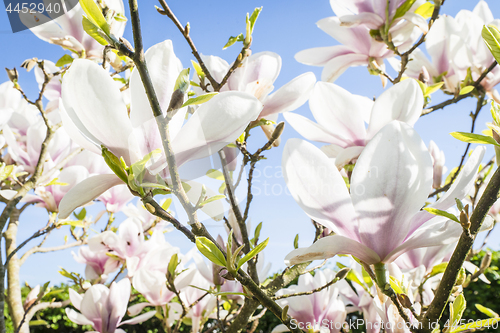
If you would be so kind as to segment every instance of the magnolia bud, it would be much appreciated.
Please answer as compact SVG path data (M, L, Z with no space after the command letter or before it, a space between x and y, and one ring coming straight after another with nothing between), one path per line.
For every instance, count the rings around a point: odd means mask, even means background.
M8 77L11 82L16 83L18 80L18 73L16 68L11 69L5 68L7 72Z
M490 266L492 260L492 256L491 252L487 252L483 258L481 262L480 269L482 271L483 271Z
M351 270L352 269L348 267L344 267L346 268L342 268L339 272L338 271L335 277L336 279L341 280L345 278Z

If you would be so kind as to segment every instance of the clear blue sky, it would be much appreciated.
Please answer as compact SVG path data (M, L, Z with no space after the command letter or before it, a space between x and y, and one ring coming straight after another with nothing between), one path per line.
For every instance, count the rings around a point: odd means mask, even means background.
M294 60L294 54L306 48L335 45L335 41L316 27L315 22L333 14L327 0L301 1L297 0L205 1L194 0L189 2L181 1L169 1L170 6L182 23L190 22L192 38L201 54L220 56L231 63L239 51L237 46L222 50L229 37L245 31L245 15L256 7L263 6L263 10L257 22L253 37L252 52L272 51L281 55L283 62L281 73L274 85L276 89L302 73L312 71L320 78L321 69L300 64ZM314 233L308 218L299 208L291 197L284 195L284 181L275 176L279 169L283 145L267 154L269 158L259 163L259 169L268 171L255 178L254 190L256 194L250 213L253 227L264 220L262 236L272 238L266 251L267 259L273 262L272 272L284 267L283 258L293 248L292 244L296 233L300 232L300 246L308 246ZM465 145L448 135L453 131L468 131L470 126L469 112L475 108L475 100L468 100L457 106L452 106L419 120L415 127L426 143L432 139L445 151L448 170L457 165ZM66 52L61 47L42 42L29 31L12 34L6 13L2 12L0 16L0 64L4 67L18 67L26 59L34 57L56 61ZM140 1L139 7L145 48L167 39L172 39L176 53L185 67L190 66L190 60L194 59L187 44L171 21L165 16L159 15L154 8L156 1ZM37 254L30 257L21 270L21 279L33 284L42 283L48 280L54 282L65 281L57 272L60 266L83 274L84 267L73 260L69 250L56 254ZM383 90L378 77L368 75L366 67L350 68L335 82L353 93L371 97L379 95ZM47 222L47 213L39 208L32 208L22 216L18 240L22 241ZM462 8L471 9L477 4L475 0L446 0L442 12L454 16ZM33 74L20 69L20 83L31 97L38 93ZM168 241L180 246L186 251L192 246L178 232L166 235ZM483 129L490 116L486 106L477 122L477 132ZM64 231L57 231L46 245L61 244ZM500 2L493 0L488 3L495 17L500 18ZM282 138L283 144L288 138L301 137L288 125ZM296 111L311 118L307 104ZM211 223L213 232L223 232L221 224ZM264 144L264 137L255 134L252 138L260 144ZM127 39L132 40L130 23L124 32ZM0 83L7 80L6 72L0 72ZM491 247L498 248L498 240L492 237ZM102 206L91 210L94 216ZM436 94L435 103L443 97ZM493 151L488 151L487 159L493 155Z

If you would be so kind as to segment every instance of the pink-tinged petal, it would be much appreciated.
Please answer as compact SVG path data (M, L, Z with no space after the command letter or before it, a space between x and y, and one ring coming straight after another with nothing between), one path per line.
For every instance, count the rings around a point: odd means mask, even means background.
M394 120L398 120L407 124L413 126L420 116L423 108L424 100L422 90L416 81L412 79L407 79L393 86L380 95L374 103L368 130L368 138L372 137L387 124Z
M156 315L156 310L153 311L150 311L133 318L122 322L120 325L120 326L126 324L133 325L141 323L148 320Z
M289 139L285 146L282 161L284 179L294 199L309 217L340 234L355 240L359 239L357 230L358 226L355 212L345 182L332 161L319 149L310 143L299 139Z
M410 22L414 25L418 27L422 32L427 33L428 31L428 24L425 18L418 14L410 12L408 12L401 18Z
M8 200L12 200L15 196L17 193L17 191L13 190L0 190L0 196ZM20 201L23 202L43 202L43 200L37 196L33 195L27 195Z
M81 301L82 303L83 296L79 294L75 291L73 289L69 288L69 296L71 303L76 309L80 310L81 306Z
M338 254L350 254L363 261L369 264L377 263L381 261L380 257L372 250L364 245L358 242L346 237L338 235L332 235L320 239L307 248L301 248L291 251L285 258L285 265L290 266L309 261L330 258Z
M299 52L295 55L295 60L299 62L307 65L318 66L324 66L332 59L339 56L353 53L352 49L346 46L342 45L335 45L337 46L321 47L313 48L304 50Z
M130 306L127 311L130 316L135 316L139 314L145 307L149 306L153 306L152 304L145 302L141 302L143 303L140 303Z
M64 196L59 205L59 219L66 219L75 209L95 199L112 187L124 183L115 174L106 174L104 175L99 175L87 178L75 186Z
M165 114L169 105L177 77L182 69L182 65L179 59L175 55L172 43L169 39L153 46L146 51L145 58L151 79L162 110ZM149 120L154 118L152 110L141 79L138 71L134 69L131 75L130 81L131 101L130 119L134 127L140 126ZM160 136L157 129L153 133L157 133L158 139Z
M483 158L486 149L482 146L478 146L472 153L452 185L448 191L436 202L430 205L430 207L442 210L446 210L455 205L456 204L455 197L462 201L471 190L474 183L478 168ZM423 224L435 216L425 211L420 211L412 219L409 234L413 232Z
M331 145L325 145L320 148L320 150L324 153L330 158L334 159L345 149L343 148L333 144L329 144Z
M276 333L289 332L289 330L287 326L283 324L281 324L277 326L273 328L274 329L270 332L272 333Z
M335 164L339 170L343 168L346 164L350 163L352 160L357 159L364 149L364 146L353 146L342 150L336 157L335 160Z
M204 62L207 68L210 72L212 76L217 82L221 82L226 74L230 67L226 60L216 56L206 56L202 55L203 62ZM208 88L212 88L211 86Z
M91 141L87 139L90 134L88 131L85 131L83 135L78 126L76 126L72 119L67 113L61 98L59 101L59 108L61 119L63 124L63 128L71 139L77 144L81 147L92 152L96 154L101 155L101 150L96 141Z
M322 126L316 123L301 115L294 113L290 112L288 113L284 113L283 115L286 121L300 134L305 138L309 140L327 143L336 142L342 142L342 138L339 137L330 132Z
M383 43L378 43L373 40L369 33L369 29L362 25L354 27L346 27L342 26L339 17L328 17L317 22L317 26L336 40L343 45L349 46L354 53L358 53L366 55L373 55L371 50L374 44L375 43L386 49Z
M247 87L250 83L259 82L272 85L278 76L281 68L281 57L277 54L273 52L260 52L250 56L244 63L242 68L244 69L241 76L236 75L231 77L231 82L237 81L239 86L238 91L245 91Z
M332 83L324 82L317 82L309 101L310 108L314 117L318 123L327 128L330 133L339 138L338 140L328 142L344 147L351 146L364 146L365 142L366 133L363 115L366 108L370 108L372 103L363 97L352 94L346 90Z
M369 56L362 54L353 53L349 54L343 55L332 59L326 64L322 72L321 80L327 82L333 82L346 70L350 67L365 65L369 64Z
M119 326L121 320L126 313L131 290L131 285L129 279L125 278L116 283L115 281L111 284L108 298L107 302L107 306L110 312L108 320L108 327L110 330L114 329Z
M410 228L409 222L412 216L420 210L426 200L432 185L432 163L431 158L424 143L415 130L405 123L394 121L384 127L368 144L358 159L351 178L351 195L353 204L358 215L360 236L363 244L371 248L382 258L403 242Z
M303 105L308 99L316 81L316 76L311 72L307 72L295 78L280 88L265 100L264 107L259 117L260 118L265 118L269 115L283 112L292 111Z
M83 315L70 308L66 308L65 310L66 314L71 321L79 325L93 325L93 322L88 319Z
M474 184L476 173L477 175L478 168L484 156L486 149L484 146L478 146L472 153L461 171L450 188L438 201L431 205L431 207L443 210L446 210L456 204L455 198L461 200L465 198L472 188Z
M172 146L178 165L181 165L188 161L201 158L212 155L237 138L251 121L255 120L262 109L262 104L254 97L245 93L232 91L230 92L223 92L215 96L209 101L201 105L195 113L190 118L172 142Z
M132 128L126 107L123 101L121 93L114 81L102 67L92 61L79 59L74 61L71 67L65 74L62 86L62 98L67 114L85 136L90 135L89 139L98 145L103 144L118 157L123 156L126 162L130 162L129 156L128 137L132 132Z
M457 222L440 217L435 217L427 222L419 228L406 240L399 246L389 253L383 260L384 263L389 263L395 260L402 254L413 249L450 244L456 242L462 233L463 229Z
M101 327L104 323L102 323L102 316L103 312L107 311L104 303L109 295L109 289L105 286L101 284L96 284L98 285L94 285L88 289L83 297L80 310L82 314L88 319L94 323L94 328L99 331Z
M201 209L203 212L216 221L221 221L224 216L224 212L223 199L219 199L211 202L203 206ZM193 181L184 180L191 188L187 191L187 195L190 201L194 203L198 202L202 190L203 184ZM215 192L211 189L206 186L206 195L208 198L213 197L220 194Z
M374 13L367 12L363 12L355 15L344 15L339 17L342 26L350 27L354 27L362 24L366 26L371 29L379 29L384 23L384 19L378 15Z

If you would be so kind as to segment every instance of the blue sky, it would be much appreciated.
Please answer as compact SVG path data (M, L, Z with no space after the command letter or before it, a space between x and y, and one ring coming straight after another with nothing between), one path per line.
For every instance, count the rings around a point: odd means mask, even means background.
M282 71L275 84L275 90L303 72L312 71L320 78L321 69L300 64L294 60L294 54L306 48L335 45L336 41L316 27L315 22L333 14L327 0L301 1L297 0L205 1L194 0L188 3L184 1L170 1L169 5L182 23L190 22L192 38L201 54L220 56L231 63L239 51L237 44L226 50L221 50L230 36L235 36L245 30L245 15L256 7L264 6L254 30L252 52L270 51L278 53L283 59ZM273 262L272 272L284 267L283 258L291 249L295 235L300 232L300 246L307 246L310 242L314 232L308 218L299 208L291 197L285 194L285 186L279 172L283 145L267 153L268 159L259 162L260 174L256 175L254 183L254 200L250 214L253 227L264 220L262 236L272 238L266 251L267 259ZM466 145L452 138L449 133L453 131L468 131L470 126L469 112L475 108L475 100L470 99L420 119L415 127L426 143L432 139L445 151L448 170L457 165ZM34 57L56 61L66 52L62 48L41 41L29 31L12 34L6 13L2 12L0 16L0 64L4 67L18 67L26 59ZM156 1L139 1L144 43L146 48L166 39L172 39L176 54L186 68L191 65L189 60L194 59L186 42L171 21L165 16L159 15L154 7ZM83 273L84 266L73 261L69 250L55 254L38 254L31 256L21 270L21 278L33 284L42 283L48 280L54 282L65 281L57 272L60 266ZM335 83L354 93L370 97L377 96L383 91L379 78L368 74L365 67L350 68ZM22 217L18 239L22 241L47 222L47 214L43 209L31 208ZM462 8L472 10L478 1L466 0L446 0L442 13L454 16ZM20 82L29 96L35 96L37 88L33 73L20 69ZM167 240L187 250L192 246L178 233L171 233L166 236ZM482 131L490 116L486 106L477 122L477 131ZM64 231L60 230L53 234L47 245L61 244ZM493 0L488 3L495 17L500 17L500 2ZM289 138L300 136L288 125L282 137L283 143ZM264 138L257 130L252 138L260 147L264 142ZM307 104L295 111L311 118ZM221 225L211 222L211 231L223 233ZM131 27L128 23L124 37L131 41ZM491 247L499 248L498 241L491 237ZM0 83L8 79L3 71L0 75ZM437 93L432 104L444 98ZM94 216L101 207L90 209ZM493 155L493 151L487 151L487 159Z

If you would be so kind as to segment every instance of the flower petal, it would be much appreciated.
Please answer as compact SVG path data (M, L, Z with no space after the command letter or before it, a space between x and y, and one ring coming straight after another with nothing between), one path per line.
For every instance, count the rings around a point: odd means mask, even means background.
M153 305L147 302L141 302L143 303L138 303L133 305L129 307L127 311L130 316L135 316L139 314L145 307L149 306L153 306Z
M255 120L262 109L262 104L254 97L245 93L232 91L230 92L223 92L215 96L209 101L200 106L183 127L178 135L172 140L172 148L179 166L190 160L199 159L213 154L237 138L251 121Z
M315 75L311 72L307 72L295 78L280 88L265 100L264 107L259 117L264 118L269 115L283 112L292 111L303 105L308 99L316 81Z
M77 184L64 196L59 205L59 219L66 219L75 209L95 199L112 187L124 183L115 174L105 174L90 177Z
M93 325L93 322L86 318L85 316L78 312L70 308L66 308L65 310L66 314L71 321L79 325Z
M398 120L406 123L412 127L419 118L421 114L424 102L422 90L415 80L408 79L398 83L387 90L378 97L373 106L371 117L368 130L368 137L371 138L387 124L394 120Z
M316 123L301 115L292 112L288 112L283 114L284 117L289 124L300 134L305 138L309 140L327 143L336 142L343 142L343 138L339 137L332 133L331 133L321 125Z
M332 59L339 56L353 53L352 49L343 45L335 45L337 46L321 47L307 49L299 52L295 56L295 60L299 62L307 65L318 66L324 66Z
M62 86L62 98L66 112L83 134L96 144L103 144L118 157L123 156L126 162L130 161L129 156L128 139L132 129L127 109L123 101L121 93L113 80L103 68L92 61L76 59L65 75Z
M332 161L319 149L310 143L299 139L291 139L286 143L283 154L282 164L284 179L294 199L310 218L342 235L357 240L359 239L357 229L358 225L355 212L345 182Z
M155 316L156 312L156 310L153 310L140 315L128 320L124 321L120 324L120 326L125 324L134 325L148 320L154 316Z
M367 263L372 264L380 262L380 257L372 250L360 243L349 238L338 235L332 235L320 239L307 248L301 248L291 251L285 258L285 265L290 266L309 261L330 258L338 254L350 254Z
M343 55L332 59L326 64L322 72L321 80L327 82L333 82L346 70L350 67L365 65L369 64L369 56L362 54L354 53Z
M397 121L393 121L384 127L367 145L358 159L351 178L351 196L355 209L358 214L360 235L362 243L374 250L382 258L402 243L406 236L410 227L409 222L412 216L420 210L426 200L432 185L432 163L430 155L424 143L413 128L404 123Z

